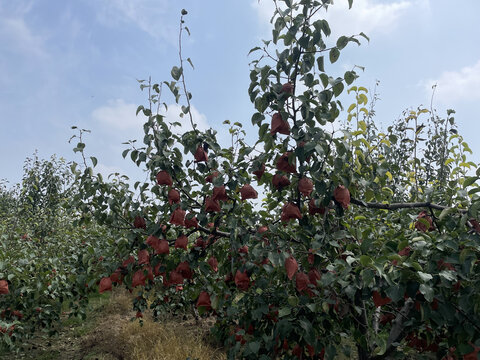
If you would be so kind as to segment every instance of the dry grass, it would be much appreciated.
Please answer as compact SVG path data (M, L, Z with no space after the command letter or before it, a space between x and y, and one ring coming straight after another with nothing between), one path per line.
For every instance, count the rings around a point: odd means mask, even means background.
M184 360L188 358L203 360L217 360L226 359L224 352L206 343L204 339L205 333L194 326L194 324L184 323L179 323L172 320L162 324L156 323L146 318L142 326L137 322L130 322L124 328L120 336L127 347L128 359L137 360Z
M110 359L110 356L114 359L139 360L184 360L188 358L202 360L215 360L226 359L223 350L212 347L205 339L209 327L204 323L197 324L194 320L183 320L176 318L166 318L161 323L154 322L148 312L144 313L143 326L137 321L130 321L135 314L131 309L132 295L126 292L118 291L112 294L111 300L104 309L95 329L85 338L83 344L84 358Z

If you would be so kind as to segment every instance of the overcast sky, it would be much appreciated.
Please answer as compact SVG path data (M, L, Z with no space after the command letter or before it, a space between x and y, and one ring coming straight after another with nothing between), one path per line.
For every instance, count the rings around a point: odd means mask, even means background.
M87 155L96 155L99 161L98 170L104 173L119 171L135 177L142 176L128 161L122 159L123 142L141 136L143 118L134 116L137 106L146 103L147 94L140 91L137 79L170 80L171 67L178 64L178 33L180 12L183 7L189 12L185 19L192 35L184 40L183 55L192 59L195 69L186 71L187 84L191 93L195 120L202 128L209 127L225 132L222 122L227 119L244 123L248 131L253 108L248 97L249 63L254 57L247 57L248 51L270 36L272 0L84 0L0 0L0 177L15 183L21 180L23 161L37 149L40 157L48 158L53 154L72 160L80 161L67 140L73 135L72 124L93 131L86 137ZM380 81L376 120L385 127L407 108L415 108L423 104L429 108L433 84L438 84L433 104L442 116L449 107L455 109L460 130L474 152L471 161L480 162L480 143L477 138L480 128L476 106L480 101L480 27L480 0L447 1L443 0L354 0L353 10L347 11L347 0L336 0L326 15L336 36L357 34L362 31L370 37L370 43L364 41L361 47L352 44L342 53L338 67L327 69L329 75L342 76L344 70L360 64L366 68L354 85L373 89L376 80ZM179 112L179 107L171 105L168 116L173 119Z

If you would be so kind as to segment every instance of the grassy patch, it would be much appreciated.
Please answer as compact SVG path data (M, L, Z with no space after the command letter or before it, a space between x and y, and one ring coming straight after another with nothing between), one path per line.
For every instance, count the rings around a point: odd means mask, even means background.
M208 331L208 326L205 322L197 323L193 320L183 320L176 318L166 318L159 322L154 322L147 311L144 315L143 326L137 321L130 321L136 315L132 310L132 295L127 292L118 290L109 295L95 295L91 297L86 319L65 316L58 328L58 336L49 338L39 333L21 348L18 353L10 353L0 354L0 360L14 359L37 360L78 360L82 359L101 360L123 359L130 360L139 360L143 359L154 360L184 360L188 358L202 360L218 360L226 358L222 350L213 348L205 339Z

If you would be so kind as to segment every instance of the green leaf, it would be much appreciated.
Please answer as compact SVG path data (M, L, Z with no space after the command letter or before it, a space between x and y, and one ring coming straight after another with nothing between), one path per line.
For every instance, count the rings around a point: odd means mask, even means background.
M94 168L97 164L98 163L97 158L92 156L91 158L90 156L90 158L92 162Z
M261 50L261 47L257 47L259 46L255 47L251 49L250 50L247 55L247 56L251 54L253 52L258 51L256 50Z
M421 284L419 288L420 293L424 295L425 299L429 302L433 301L434 292L431 286L429 286L425 284Z
M339 59L340 53L339 49L335 48L332 48L330 51L329 55L330 61L332 64L336 62Z
M324 63L324 56L321 56L317 58L317 64L318 68L321 72L325 72Z
M258 112L252 115L252 120L251 118L252 125L260 125L260 124L265 118L266 117L262 114Z
M476 182L478 179L478 177L476 176L472 177L468 177L464 180L463 187L464 189L469 186Z
M458 349L462 355L468 354L474 351L474 348L470 345L465 343L458 345Z
M362 255L361 257L360 255L360 262L362 265L363 266L368 266L372 264L373 262L372 258L366 255Z
M444 209L443 209L439 216L439 219L442 220L455 209L451 208L446 208Z
M431 281L430 280L434 277L430 274L419 271L417 273L422 281L425 282Z
M173 79L178 81L180 78L183 72L183 69L176 66L174 66L171 71L171 76L172 74Z
M319 75L322 82L323 87L325 88L327 87L329 83L329 78L327 74L323 73Z
M337 97L343 92L344 88L344 86L342 82L335 84L332 89L335 96Z
M336 45L339 50L342 50L348 44L349 40L350 39L345 36L340 36L342 37L338 38Z
M452 282L457 280L457 279L454 272L452 271L446 270L442 270L439 274L439 276L447 280Z
M258 352L260 349L260 342L256 341L255 342L251 342L248 344L250 351L254 354L258 354Z
M279 314L278 315L280 318L291 314L291 308L289 307L284 307L279 310Z
M361 36L367 40L369 43L370 39L367 35L362 32L358 35Z
M354 81L356 77L355 73L351 71L346 71L344 75L345 82L349 85Z

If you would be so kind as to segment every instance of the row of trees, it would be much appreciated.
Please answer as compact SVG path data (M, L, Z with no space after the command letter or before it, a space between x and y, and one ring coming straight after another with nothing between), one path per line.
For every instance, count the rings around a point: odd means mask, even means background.
M116 256L114 244L119 233L93 223L88 225L79 226L73 222L80 217L80 213L70 202L71 196L79 191L72 172L64 160L53 157L49 160L41 160L35 155L25 161L22 183L10 189L4 181L0 187L0 350L11 349L19 350L19 346L35 334L54 335L57 331L62 314L85 317L89 294L97 291L98 278L105 271L102 261L107 256L113 260Z

